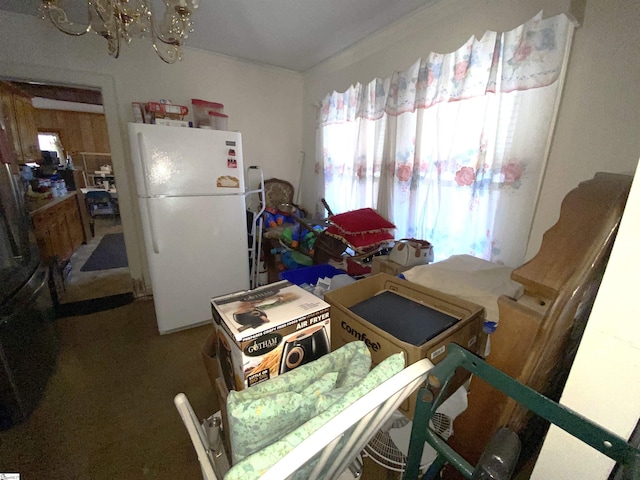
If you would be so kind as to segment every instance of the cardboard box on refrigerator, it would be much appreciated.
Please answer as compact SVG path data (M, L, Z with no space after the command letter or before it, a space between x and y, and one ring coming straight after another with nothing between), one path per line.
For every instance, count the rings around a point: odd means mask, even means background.
M484 320L484 307L382 272L344 287L326 292L324 298L331 306L331 341L333 350L355 340L363 340L371 352L373 364L377 364L394 353L403 352L408 365L427 357L434 365L445 357L448 343L455 343L475 353L481 344L482 325ZM416 392L399 407L402 412L411 417L415 406ZM469 377L464 373L454 379L452 387L458 388Z
M217 335L217 354L221 374L229 390L241 390L310 362L330 351L330 307L326 302L298 286L286 281L280 281L253 290L236 293L212 299L212 312Z

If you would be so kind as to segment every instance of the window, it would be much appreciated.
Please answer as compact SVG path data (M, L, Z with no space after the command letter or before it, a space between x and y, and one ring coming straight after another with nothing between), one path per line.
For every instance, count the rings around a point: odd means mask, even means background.
M51 151L56 152L60 163L64 164L65 155L63 147L59 137L58 133L38 133L38 138L40 150L44 152L47 151Z
M324 176L324 196L335 213L366 207L373 208L396 225L396 238L412 237L431 241L437 261L455 254L468 254L509 265L522 264L556 113L573 28L565 14L543 20L540 14L518 28L506 33L487 32L481 40L472 38L456 51L448 54L431 53L403 72L397 72L387 79L354 86L345 92L328 95L321 104L318 135L322 150L320 162Z

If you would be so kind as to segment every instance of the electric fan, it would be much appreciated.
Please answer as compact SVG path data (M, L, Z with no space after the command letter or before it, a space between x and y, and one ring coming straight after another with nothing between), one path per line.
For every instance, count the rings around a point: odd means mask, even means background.
M389 423L385 425L364 448L363 455L387 469L392 471L403 472L407 462L406 455L408 451L412 422L397 410ZM441 437L446 440L453 434L453 420L467 408L467 390L461 387L439 407L430 423L430 427ZM430 445L425 444L419 468L424 472L436 458L436 452Z

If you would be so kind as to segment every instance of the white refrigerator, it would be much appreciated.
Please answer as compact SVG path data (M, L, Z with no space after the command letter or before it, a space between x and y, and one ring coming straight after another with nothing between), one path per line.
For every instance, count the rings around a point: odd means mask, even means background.
M139 211L143 232L159 332L163 334L212 321L210 298L249 288L249 263L241 134L236 132L130 123L128 127Z

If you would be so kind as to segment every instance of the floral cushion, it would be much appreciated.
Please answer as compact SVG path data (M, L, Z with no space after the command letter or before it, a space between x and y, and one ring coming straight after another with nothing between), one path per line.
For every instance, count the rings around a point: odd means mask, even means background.
M366 377L371 367L370 353L363 342L352 342L307 364L241 391L230 391L227 401L231 447L234 463L263 448L284 436L327 408Z
M398 353L389 357L378 365L365 376L353 381L359 375L347 375L348 378L342 378L349 369L347 365L339 365L340 361L330 362L339 367L337 384L348 380L352 386L345 390L330 404L327 403L318 409L320 412L306 421L301 422L300 426L292 431L275 437L279 439L253 454L236 463L225 476L225 480L248 480L257 479L264 474L267 470L315 431L361 397L403 369L405 365L404 354ZM331 356L344 348L356 349L363 354L369 352L363 342L352 342L314 362L287 373L303 371L306 376L313 373L313 369L305 372L304 368ZM295 474L293 478L298 479L306 479L313 466L313 461ZM340 352L341 362L352 356ZM268 426L273 429L278 424L275 422ZM247 390L251 390L263 384L259 384ZM277 380L280 376L271 380Z
M269 179L264 182L265 194L265 206L274 210L279 210L281 204L290 204L293 202L294 188L291 183L283 180L275 179Z

